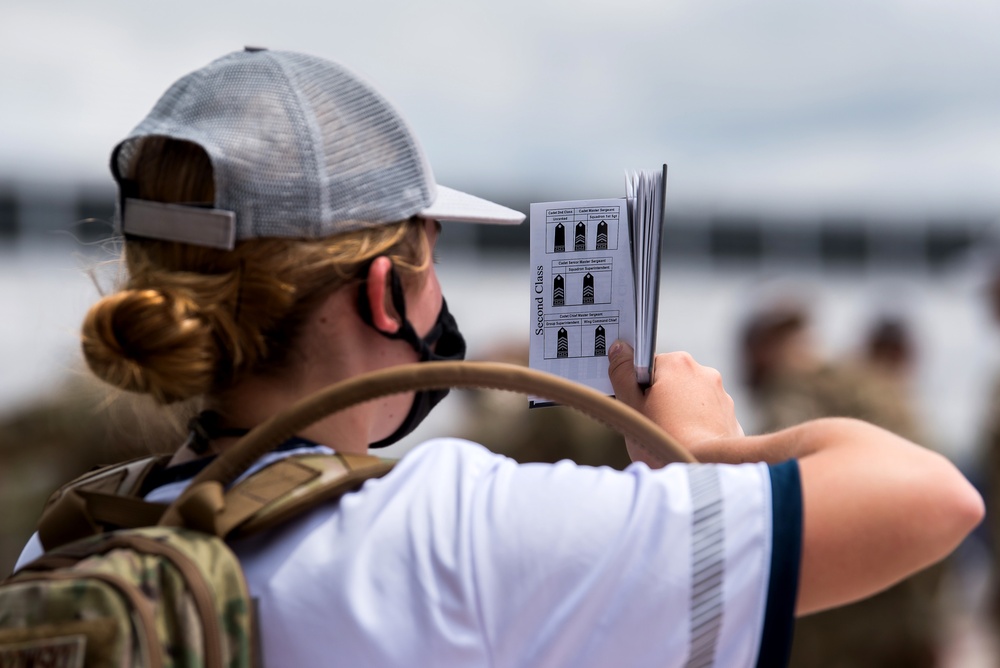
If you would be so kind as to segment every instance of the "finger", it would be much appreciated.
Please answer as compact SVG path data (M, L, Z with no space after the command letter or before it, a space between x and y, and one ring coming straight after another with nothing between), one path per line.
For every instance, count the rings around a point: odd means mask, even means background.
M633 408L639 408L643 402L644 395L636 380L632 347L622 341L618 340L613 343L608 352L609 360L609 377L617 398Z

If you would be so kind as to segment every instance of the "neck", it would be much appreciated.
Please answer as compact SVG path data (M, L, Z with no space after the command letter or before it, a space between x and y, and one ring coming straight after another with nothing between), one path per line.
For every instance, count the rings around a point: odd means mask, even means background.
M356 291L341 290L334 293L312 314L296 347L296 352L280 374L250 376L220 393L206 397L205 407L221 413L225 425L236 428L252 428L289 408L297 402L335 383L376 369L414 361L415 354L406 342L377 336L360 318L345 318L342 314L351 312ZM391 433L404 417L412 401L412 393L370 401L336 413L300 430L297 435L332 448L341 453L366 454L369 443L378 441ZM229 437L212 440L212 451L220 452L236 443L239 438ZM184 447L174 459L174 463L193 458L194 454Z
M304 383L291 383L269 378L250 378L223 394L208 398L207 406L221 413L226 424L233 427L252 428L286 410L299 401L342 379L336 378L326 382ZM363 405L335 413L299 430L296 435L330 447L342 453L362 454L367 453L371 418L371 409ZM223 450L240 440L234 436L215 440L212 444L214 449Z

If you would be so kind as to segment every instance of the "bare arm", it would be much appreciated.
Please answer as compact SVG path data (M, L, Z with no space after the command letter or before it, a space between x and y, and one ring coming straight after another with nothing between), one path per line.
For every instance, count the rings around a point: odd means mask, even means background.
M816 420L768 435L744 437L734 416L732 401L723 389L721 377L715 370L700 366L685 352L657 356L653 384L645 393L635 384L631 349L612 347L610 374L618 397L650 417L691 450L699 461L727 463L762 462L775 463L793 458L799 459L804 511L803 546L797 609L798 615L842 605L878 592L948 555L981 520L984 512L982 498L950 462L943 457L880 428L855 420L839 418ZM657 466L642 449L629 449L634 458Z

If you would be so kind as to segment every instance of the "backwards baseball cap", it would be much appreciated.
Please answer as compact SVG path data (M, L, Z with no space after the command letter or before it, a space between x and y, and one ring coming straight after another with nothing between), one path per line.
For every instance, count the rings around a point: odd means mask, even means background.
M232 249L236 241L262 237L319 238L366 227L418 217L480 223L519 224L526 217L520 212L437 184L424 152L402 115L368 83L337 63L298 53L249 48L223 57L180 79L168 89L146 118L112 152L111 169L120 188L120 217L122 232L130 235ZM212 164L215 196L212 208L129 199L128 174L143 138L164 137L191 142L203 148Z

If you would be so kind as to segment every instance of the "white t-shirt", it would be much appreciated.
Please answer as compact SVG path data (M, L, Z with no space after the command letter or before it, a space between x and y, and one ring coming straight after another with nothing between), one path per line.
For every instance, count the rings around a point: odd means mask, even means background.
M672 465L657 471L636 463L623 472L569 463L520 465L468 441L435 438L414 449L386 477L366 482L362 489L317 508L275 530L233 543L258 606L265 666L272 668L307 666L596 666L773 666L787 661L798 575L801 534L801 499L797 465ZM147 500L171 501L187 482L182 480L151 491ZM20 566L38 554L36 538L18 561ZM268 455L268 460L294 454L302 449ZM317 446L304 450L330 452Z

